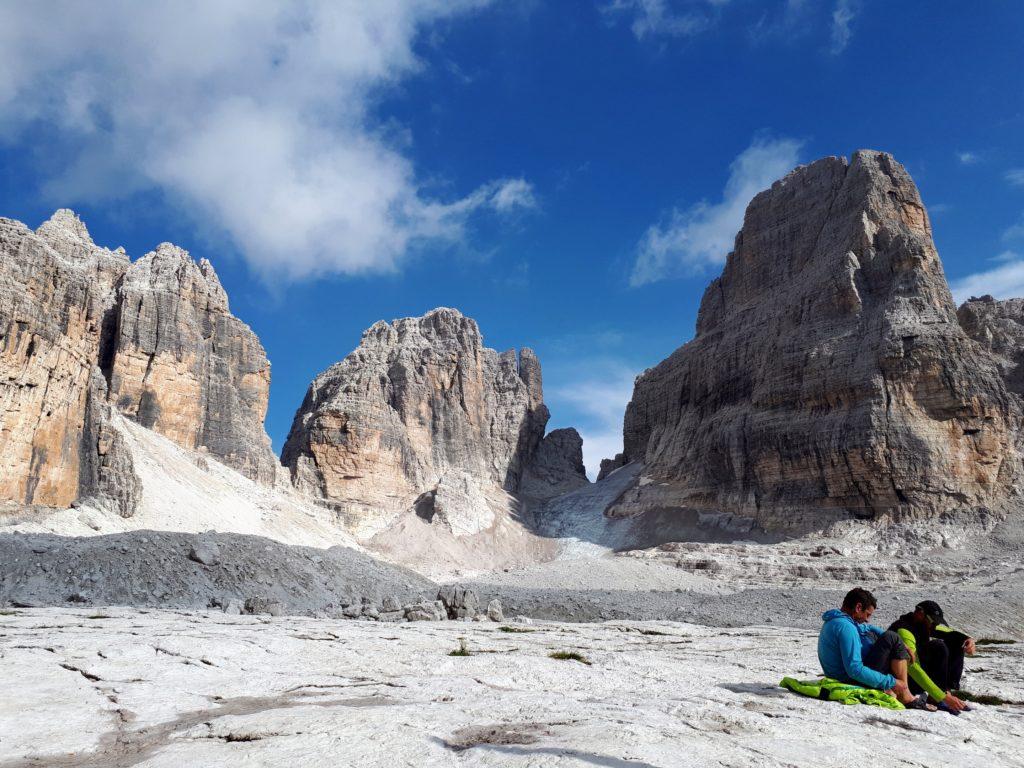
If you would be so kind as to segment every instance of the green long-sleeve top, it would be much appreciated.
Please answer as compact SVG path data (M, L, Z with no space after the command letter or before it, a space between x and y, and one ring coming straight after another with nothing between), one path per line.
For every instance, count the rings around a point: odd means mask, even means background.
M908 675L936 702L940 702L946 697L946 692L933 682L920 664L920 658L916 645L916 640L910 629L900 628L896 631L912 655L913 661L908 668ZM939 624L934 627L935 633L951 633L956 631L945 625Z

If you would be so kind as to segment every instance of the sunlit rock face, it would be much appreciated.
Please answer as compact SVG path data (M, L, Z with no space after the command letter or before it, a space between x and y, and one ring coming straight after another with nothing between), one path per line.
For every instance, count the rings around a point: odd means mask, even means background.
M276 462L263 426L269 397L270 366L263 348L253 331L229 311L227 296L210 262L204 259L197 264L187 252L166 242L131 265L120 284L118 322L110 376L110 398L121 412L187 448L203 448L247 476L267 483L274 482Z
M60 210L35 233L16 220L0 219L0 498L30 504L65 506L90 489L82 467L93 460L83 454L98 450L89 440L86 413L90 401L104 396L94 388L93 370L99 364L101 345L114 319L113 288L130 265L122 251L114 252L94 246L84 226L70 211Z
M1008 494L1020 468L1014 439L1021 417L1018 401L1008 391L992 354L970 339L961 326L932 239L930 223L916 187L907 172L888 154L861 150L850 161L832 156L798 168L753 199L721 276L711 283L702 299L695 338L639 377L624 421L625 460L645 463L642 480L611 509L612 515L671 509L721 513L772 529L801 529L842 517L876 517L888 514L932 515L996 504Z
M113 406L188 448L200 448L258 480L273 481L276 463L263 427L269 383L269 364L255 334L228 312L227 298L209 262L196 263L183 251L167 244L132 264L121 248L113 251L94 245L84 224L71 211L61 210L34 232L15 220L0 220L0 499L26 504L66 506L77 500L92 499L114 506L120 515L130 516L138 494L138 481L110 415Z
M457 534L476 533L489 527L494 512L481 500L497 491L517 493L525 470L543 437L548 415L543 399L540 363L530 349L500 353L484 346L477 323L453 309L439 308L421 317L376 323L364 333L359 348L315 378L296 416L281 457L298 489L329 501L350 528L364 536L380 531L402 512L415 508L424 519L443 521Z

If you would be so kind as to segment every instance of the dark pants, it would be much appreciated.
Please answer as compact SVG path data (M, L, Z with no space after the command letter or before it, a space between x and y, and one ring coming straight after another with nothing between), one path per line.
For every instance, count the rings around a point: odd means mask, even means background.
M932 681L945 691L956 690L960 688L964 664L964 649L956 642L947 642L942 639L933 638L924 643L918 645L918 653L921 666ZM916 693L921 691L920 687L911 680L910 685L912 691Z
M902 640L896 632L890 630L885 632L863 655L862 660L865 666L883 674L892 674L891 665L893 661L902 660L910 661L910 654Z

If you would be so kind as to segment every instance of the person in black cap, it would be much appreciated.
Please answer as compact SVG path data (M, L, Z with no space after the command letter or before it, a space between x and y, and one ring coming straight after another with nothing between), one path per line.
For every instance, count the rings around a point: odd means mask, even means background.
M964 654L974 655L976 648L973 638L948 626L941 608L935 601L926 600L918 603L912 613L906 613L890 626L890 630L896 632L910 651L912 658L908 671L912 691L924 691L940 707L954 714L968 709L967 705L952 693L960 687L964 664Z

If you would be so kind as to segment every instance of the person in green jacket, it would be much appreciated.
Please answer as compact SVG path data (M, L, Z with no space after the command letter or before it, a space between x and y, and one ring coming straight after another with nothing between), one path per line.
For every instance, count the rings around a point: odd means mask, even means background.
M911 654L911 662L908 668L911 691L924 691L936 704L957 715L969 707L952 693L960 687L964 663L964 654L974 655L976 647L973 638L949 627L946 623L941 607L934 601L926 600L918 604L912 613L905 613L888 628L898 634Z

